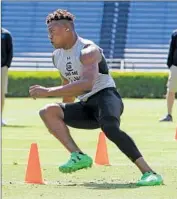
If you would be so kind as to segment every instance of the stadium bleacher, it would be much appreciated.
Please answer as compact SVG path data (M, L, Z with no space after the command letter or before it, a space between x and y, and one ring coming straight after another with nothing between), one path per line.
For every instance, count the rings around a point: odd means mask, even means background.
M161 69L166 68L166 62L169 45L170 37L173 30L177 28L176 26L177 12L177 2L160 1L160 2L155 1L153 2L131 2L129 9L129 15L127 27L127 38L126 45L124 50L124 54L125 66L127 68L131 68L133 67L142 69L147 67L150 69Z
M102 22L102 10L104 2L93 2L95 3L87 2L58 2L2 2L2 26L8 29L12 34L14 42L14 57L12 67L22 67L41 68L52 67L53 65L51 61L51 53L53 49L48 39L48 35L46 26L45 21L47 15L52 12L58 8L67 9L71 11L76 17L76 28L78 33L83 37L93 40L99 45L100 33L100 29Z
M30 2L26 1L22 2L8 2L2 1L2 26L8 29L12 34L14 42L14 56L12 66L12 70L14 67L25 68L52 68L51 53L53 49L48 39L45 19L47 14L59 8L67 9L76 15L76 29L80 36L93 40L95 42L103 48L110 67L114 68L137 69L158 69L156 70L166 69L166 62L171 32L176 29L177 7L177 2L171 1L150 1L138 2L140 1L122 2L71 2L40 2L35 1Z

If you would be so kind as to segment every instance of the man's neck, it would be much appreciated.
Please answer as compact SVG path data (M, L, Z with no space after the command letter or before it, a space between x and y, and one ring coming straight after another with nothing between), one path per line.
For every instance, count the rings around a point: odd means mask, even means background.
M76 32L73 32L73 34L70 40L68 40L68 42L63 49L66 50L68 50L72 48L75 44L78 38L78 34L77 36Z

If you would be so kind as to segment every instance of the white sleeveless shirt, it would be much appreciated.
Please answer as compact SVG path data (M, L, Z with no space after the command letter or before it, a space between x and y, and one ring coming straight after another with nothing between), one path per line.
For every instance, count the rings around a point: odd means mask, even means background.
M84 39L80 37L79 36L76 42L72 48L67 50L61 49L56 49L53 53L53 61L55 66L60 72L63 77L67 79L70 83L80 80L80 76L82 71L83 64L81 63L80 58L81 50L87 45L92 44L97 46L98 47L96 44L89 40ZM86 101L89 97L93 95L99 91L105 88L112 87L116 87L113 78L108 74L103 74L99 72L99 73L94 85L93 84L92 90L87 93L85 93L82 95L77 97L81 100Z

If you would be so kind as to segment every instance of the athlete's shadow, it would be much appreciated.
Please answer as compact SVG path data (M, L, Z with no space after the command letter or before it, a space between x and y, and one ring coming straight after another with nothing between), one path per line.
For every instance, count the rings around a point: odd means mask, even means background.
M82 185L90 189L98 189L102 190L113 189L130 189L139 188L137 185L136 187L136 183L124 183L126 184L120 183L105 183L107 182L102 183L91 182L87 183L83 183Z
M33 126L28 125L11 125L7 124L9 125L2 126L2 128L29 128Z

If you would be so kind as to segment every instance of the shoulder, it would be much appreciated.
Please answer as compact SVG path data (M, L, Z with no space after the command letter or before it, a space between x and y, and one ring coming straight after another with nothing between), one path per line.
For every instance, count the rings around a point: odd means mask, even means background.
M53 57L56 59L59 59L62 55L62 49L57 49L53 51L52 56Z
M84 51L82 52L88 51L89 53L89 51L93 52L94 51L98 51L99 53L103 53L103 49L100 48L96 43L92 41L87 39L79 38L80 40L81 43L82 41L83 47L81 51L81 52Z
M11 32L4 28L2 28L2 33L7 35L11 37Z
M99 63L101 61L102 55L101 51L100 51L99 47L94 44L87 44L87 46L86 44L82 50L81 49L80 59L83 64L88 64Z
M172 32L172 37L177 37L177 29Z
M88 45L91 44L89 45L94 44L94 42L90 40L80 37L78 38L80 43L82 43L84 45Z
M55 56L60 55L61 49L57 49L53 51L52 56Z
M53 51L52 56L52 60L55 67L57 67L57 63L59 58L60 58L61 54L61 49L57 49Z

